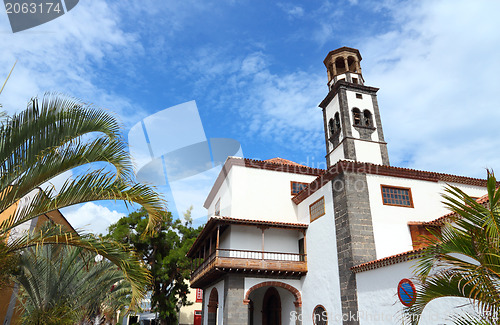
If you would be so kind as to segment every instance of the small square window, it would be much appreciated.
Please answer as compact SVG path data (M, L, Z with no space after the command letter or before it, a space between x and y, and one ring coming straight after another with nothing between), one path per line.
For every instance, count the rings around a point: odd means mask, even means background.
M310 214L310 220L311 222L315 220L324 215L325 215L325 208L324 197L321 197L321 198L313 203L309 206Z
M358 79L356 78L352 78L352 82L355 84L358 84Z
M409 207L413 208L413 204L411 192L410 188L397 187L384 185L381 185L382 195L384 205L390 205L394 206Z
M220 197L216 203L215 207L215 211L214 215L216 216L220 216Z
M356 93L356 98L358 99L362 99L363 98L362 94L358 93Z
M295 195L297 194L308 186L308 183L295 182L291 181L291 195Z

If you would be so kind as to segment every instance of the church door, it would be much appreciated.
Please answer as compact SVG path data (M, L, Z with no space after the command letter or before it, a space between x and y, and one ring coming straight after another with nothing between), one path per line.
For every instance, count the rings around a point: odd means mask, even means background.
M264 296L263 302L262 319L262 325L281 325L281 306L280 297L278 292L275 287L270 287L266 292Z

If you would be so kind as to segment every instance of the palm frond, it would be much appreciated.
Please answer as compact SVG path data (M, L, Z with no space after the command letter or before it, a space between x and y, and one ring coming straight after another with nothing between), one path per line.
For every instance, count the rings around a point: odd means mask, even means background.
M489 202L489 206L479 203L457 187L449 186L443 195L444 203L456 216L452 217L442 228L440 232L433 233L434 239L430 238L431 244L422 254L415 267L415 273L420 281L417 291L417 298L413 306L405 308L404 312L407 320L414 324L418 323L419 316L427 305L433 300L446 297L460 297L468 299L479 315L461 315L454 318L456 324L495 324L500 312L500 191L496 189L496 180L493 174L488 173L488 180L487 185Z
M132 292L131 306L135 306L139 300L144 297L146 288L150 281L150 274L146 267L136 255L136 254L127 247L109 239L97 237L91 234L78 235L74 233L68 233L59 225L53 225L23 235L12 241L9 246L10 252L24 251L28 248L32 248L36 250L45 249L44 246L68 246L77 247L101 255L114 264L123 272L124 279L130 284Z

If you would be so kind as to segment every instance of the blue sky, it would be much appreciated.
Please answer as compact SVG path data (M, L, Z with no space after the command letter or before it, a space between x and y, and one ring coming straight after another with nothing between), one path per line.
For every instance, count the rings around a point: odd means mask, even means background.
M500 71L500 22L496 14L500 11L500 3L491 1L325 1L267 1L247 0L127 1L82 0L75 8L60 18L26 31L12 34L6 14L0 14L0 41L2 45L0 60L0 76L6 76L14 61L18 63L0 99L5 109L11 113L23 109L30 97L49 91L56 91L75 96L116 113L124 125L124 134L137 122L165 108L195 99L207 138L230 138L239 141L245 157L266 159L278 156L317 167L324 167L324 142L321 110L316 106L327 95L326 72L322 62L328 51L344 46L357 47L363 56L363 75L367 85L379 87L379 106L392 165L484 178L486 166L498 170L500 159L497 150L500 143L496 134L500 117L498 90ZM96 202L64 211L71 220L92 230L101 231L107 224L125 213L124 207L107 202Z

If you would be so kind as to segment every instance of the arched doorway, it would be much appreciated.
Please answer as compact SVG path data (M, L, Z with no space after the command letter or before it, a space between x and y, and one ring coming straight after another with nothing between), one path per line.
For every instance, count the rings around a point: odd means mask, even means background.
M278 292L275 287L270 287L266 292L264 296L263 302L262 317L262 325L281 325L281 303L280 296Z
M218 312L217 314L218 308L218 300L219 302L218 296L218 292L216 288L213 288L210 293L208 305L208 314L207 312L208 320L208 325L215 325L217 324Z

